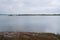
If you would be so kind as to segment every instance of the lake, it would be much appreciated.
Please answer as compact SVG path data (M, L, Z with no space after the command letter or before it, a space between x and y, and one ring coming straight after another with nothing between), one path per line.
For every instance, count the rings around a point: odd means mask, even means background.
M0 31L14 31L27 32L47 32L60 33L60 16L0 16Z

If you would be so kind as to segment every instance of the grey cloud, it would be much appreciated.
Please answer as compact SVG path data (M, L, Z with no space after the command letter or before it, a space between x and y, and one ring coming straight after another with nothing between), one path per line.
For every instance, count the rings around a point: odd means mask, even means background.
M60 13L59 11L60 9L57 8L60 6L59 0L0 0L0 11L1 15L3 12L3 14L5 13L9 14L12 13L10 14L15 13L13 14L20 13L44 13L42 12L47 13L56 13L54 12L59 13ZM34 8L35 10L33 10L33 6ZM38 9L38 7L39 7L39 8ZM41 7L42 7L42 8L41 9ZM53 8L52 9L52 7L53 7ZM36 8L37 9L35 9L35 8ZM39 11L39 9L40 9L40 10ZM43 9L45 10L42 10Z

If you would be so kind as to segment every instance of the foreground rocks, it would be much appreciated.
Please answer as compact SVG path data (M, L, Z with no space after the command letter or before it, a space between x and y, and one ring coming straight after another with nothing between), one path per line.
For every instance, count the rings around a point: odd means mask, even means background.
M0 40L60 40L60 35L59 34L47 33L41 33L29 32L0 32Z

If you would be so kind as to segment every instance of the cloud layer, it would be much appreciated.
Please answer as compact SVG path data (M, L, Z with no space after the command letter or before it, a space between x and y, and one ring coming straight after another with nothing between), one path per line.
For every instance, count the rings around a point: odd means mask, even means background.
M3 14L1 13L5 14L3 13L8 14L17 14L24 13L22 14L27 13L60 13L59 9L60 11L59 6L60 8L60 0L0 0L0 13Z

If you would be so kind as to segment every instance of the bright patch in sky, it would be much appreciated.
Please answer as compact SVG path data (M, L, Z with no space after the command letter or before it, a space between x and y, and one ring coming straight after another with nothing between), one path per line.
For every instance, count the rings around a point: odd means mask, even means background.
M39 13L37 14L42 13L60 13L60 7L59 9L60 5L60 0L0 0L0 14L4 13L2 14L6 13L4 14L21 14L19 13L23 14L21 13L25 14L28 13L26 14L31 13Z

